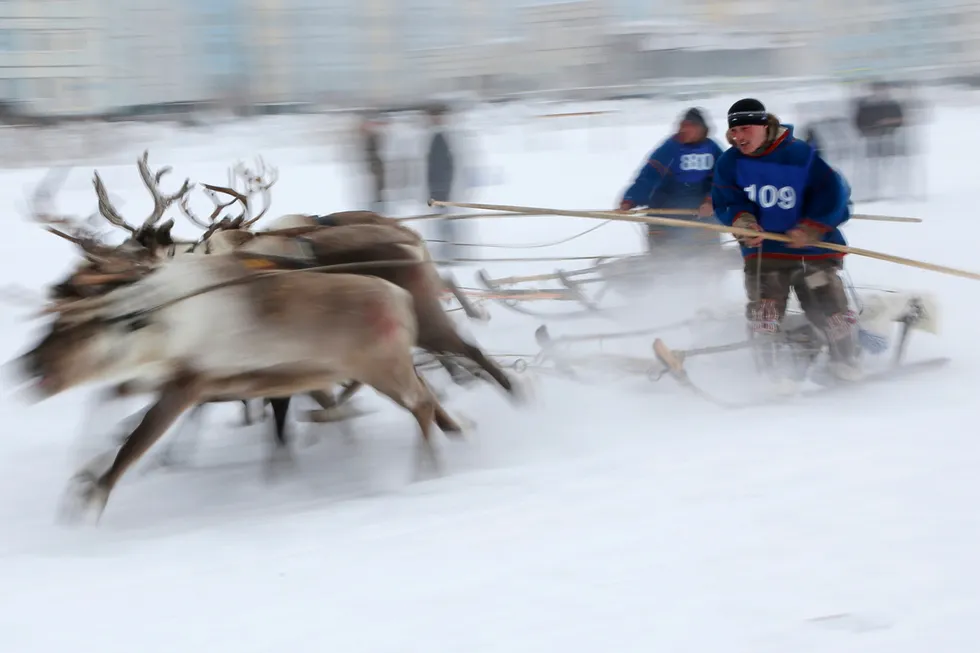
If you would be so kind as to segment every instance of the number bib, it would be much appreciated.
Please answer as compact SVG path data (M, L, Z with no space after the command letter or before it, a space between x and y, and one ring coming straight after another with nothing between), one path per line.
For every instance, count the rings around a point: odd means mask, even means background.
M791 165L772 163L757 159L741 158L736 162L736 180L749 200L758 207L754 214L764 231L785 232L792 228L800 221L803 196L809 171L814 156L812 152L804 166Z
M709 144L705 143L694 147L686 146L682 147L676 165L676 177L679 182L686 184L696 184L705 180L713 171L716 161Z

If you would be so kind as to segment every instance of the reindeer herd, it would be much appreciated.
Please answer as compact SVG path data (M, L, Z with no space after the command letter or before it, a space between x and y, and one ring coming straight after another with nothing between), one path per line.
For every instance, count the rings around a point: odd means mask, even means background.
M38 343L15 361L17 370L39 401L92 381L115 381L111 395L155 393L156 400L120 446L106 470L88 464L72 479L81 505L100 516L116 483L184 412L209 402L259 399L271 402L276 419L276 443L285 447L285 416L291 396L308 393L326 410L335 409L365 384L412 413L421 431L419 463L439 464L430 439L433 423L447 435L459 435L462 427L447 413L415 367L415 349L432 352L453 375L463 367L499 385L516 403L522 398L518 385L475 345L463 339L441 301L447 288L419 234L394 220L372 212L352 211L322 215L284 215L263 232L252 228L270 209L270 189L279 176L274 169L233 167L229 186L201 185L216 207L205 221L192 213L188 200L194 185L188 178L174 194L164 194L159 185L170 167L151 172L146 151L136 165L155 206L138 227L125 220L114 206L97 172L93 180L100 216L127 234L122 244L110 245L94 234L85 221L40 209L40 200L54 195L43 183L36 194L31 216L49 231L76 244L82 258L69 275L49 290L50 304L41 312L54 318ZM161 222L172 204L204 232L195 241L183 242L172 237L173 218ZM236 217L218 217L236 203L242 210ZM260 195L264 206L256 213L252 204ZM335 399L334 390L343 383L343 392Z

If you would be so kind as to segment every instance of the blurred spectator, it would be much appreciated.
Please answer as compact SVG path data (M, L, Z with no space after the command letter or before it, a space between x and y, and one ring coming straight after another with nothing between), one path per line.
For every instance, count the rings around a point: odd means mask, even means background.
M453 190L456 167L453 153L453 149L450 145L445 123L446 108L442 107L431 107L428 111L431 133L431 138L426 156L426 181L427 197L439 201L449 201ZM450 220L439 220L437 234L442 243L443 259L449 260L458 256L461 232L458 221ZM446 207L432 207L435 213L447 213Z
M422 154L417 143L419 127L417 117L410 112L403 111L393 115L387 125L383 155L386 172L386 202L389 212L393 214L399 213L404 206L410 202L414 204L418 201L419 185L417 163Z
M653 209L697 209L697 216L670 216L681 220L715 219L711 203L711 190L715 163L722 153L720 145L710 137L710 129L703 110L693 106L681 116L675 132L665 140L650 154L619 202L619 211L628 211L637 207L647 207ZM647 224L647 245L649 253L664 256L673 251L684 257L690 250L691 245L702 251L709 247L713 249L721 244L718 233L697 229Z
M384 162L382 156L382 141L385 122L379 114L371 114L364 117L361 123L360 129L362 138L362 146L365 159L372 182L370 196L371 210L384 214L384 192L386 188Z
M809 124L806 128L804 139L817 153L818 156L823 156L822 152L823 148L821 139L818 133L817 126L816 124Z
M898 150L901 157L897 179L897 186L903 190L903 195L910 199L926 199L927 191L929 167L922 155L925 149L926 127L929 107L914 84L908 83L898 87L897 99L902 109L903 117L903 125L898 134Z
M894 168L886 163L901 165L905 163L899 159L905 155L902 138L902 129L905 125L905 118L901 104L891 96L885 83L876 82L872 84L870 94L858 100L854 119L855 125L865 145L864 159L858 163L860 172L856 177L858 194L861 200L874 201L886 198L884 174L887 168Z

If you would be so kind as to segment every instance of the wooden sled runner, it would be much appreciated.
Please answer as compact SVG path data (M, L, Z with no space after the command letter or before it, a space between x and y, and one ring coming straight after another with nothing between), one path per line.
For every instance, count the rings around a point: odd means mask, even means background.
M668 375L694 394L717 406L728 409L736 409L760 405L760 401L750 400L735 402L714 397L693 379L686 366L690 359L746 350L754 353L758 345L751 337L721 344L682 349L671 348L662 336L666 331L680 329L716 316L698 315L693 318L651 328L607 333L592 333L553 337L544 324L535 331L535 338L541 349L535 361L536 366L550 365L550 371L563 377L581 382L589 382L589 372L609 371L616 375L641 375L654 382ZM807 365L804 376L798 382L825 383L816 387L802 387L793 396L804 397L831 392L835 390L896 378L945 366L951 359L940 357L906 363L905 354L912 331L938 334L938 315L934 298L922 293L880 292L860 297L862 309L858 322L858 329L862 358L883 354L888 349L881 344L891 339L887 334L898 324L898 334L891 349L891 357L885 369L869 369L860 380L829 385L819 374L823 369L817 361L826 354L823 345ZM586 343L640 337L653 336L651 357L602 352L583 352L576 347ZM787 400L790 396L774 395L771 400ZM810 372L817 372L816 379L810 376Z
M646 292L680 271L676 267L678 263L705 272L723 273L730 270L742 269L742 259L735 248L722 246L716 251L704 251L702 247L688 248L683 245L666 245L663 254L643 253L609 257L597 257L591 266L570 270L559 269L552 273L492 278L485 269L478 270L477 277L482 287L500 295L499 303L510 310L525 315L547 319L572 319L601 316L605 313L631 309L629 301ZM542 294L548 294L550 299L579 303L576 309L550 312L539 311L528 307L522 300L543 299ZM611 294L628 300L619 306L604 306L603 302ZM558 282L558 287L542 288L534 284L548 281ZM684 259L687 254L697 255L693 260Z
M947 357L936 357L905 363L907 346L912 332L918 330L933 333L938 333L938 319L935 313L935 303L932 298L915 294L904 296L905 306L895 313L898 303L892 302L891 306L881 305L872 309L880 312L871 316L871 320L898 322L899 332L897 342L888 365L883 368L867 372L859 381L841 381L831 384L801 389L789 396L782 395L772 399L784 401L792 397L810 397L857 387L862 385L900 379L914 374L944 367L952 360ZM711 395L692 380L684 364L691 352L671 349L662 339L658 338L653 343L654 354L663 367L665 373L696 395L718 406L729 409L739 409L755 407L773 402L769 401L750 401L734 403L721 400ZM718 348L717 352L752 347L752 340ZM892 314L886 312L890 307Z

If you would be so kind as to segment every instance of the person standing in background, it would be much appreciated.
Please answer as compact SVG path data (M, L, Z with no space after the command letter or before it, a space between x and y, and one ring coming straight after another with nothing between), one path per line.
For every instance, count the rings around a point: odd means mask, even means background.
M370 209L384 215L385 170L382 155L382 130L385 123L379 114L369 114L363 118L360 127L362 142L362 149L371 179L370 202Z
M456 165L445 127L446 108L441 106L433 106L427 110L431 131L431 138L426 156L426 186L429 198L439 201L449 201L453 190ZM438 235L443 244L440 248L444 254L443 259L450 260L458 256L460 231L458 221L443 219L438 221ZM433 210L438 213L446 213L446 207L434 207Z
M882 82L876 82L871 85L871 93L858 101L854 119L855 126L865 144L864 158L862 162L863 174L859 177L861 198L867 201L875 201L888 198L885 178L889 163L905 163L900 160L899 139L905 124L904 115L901 104L889 92L888 86Z

